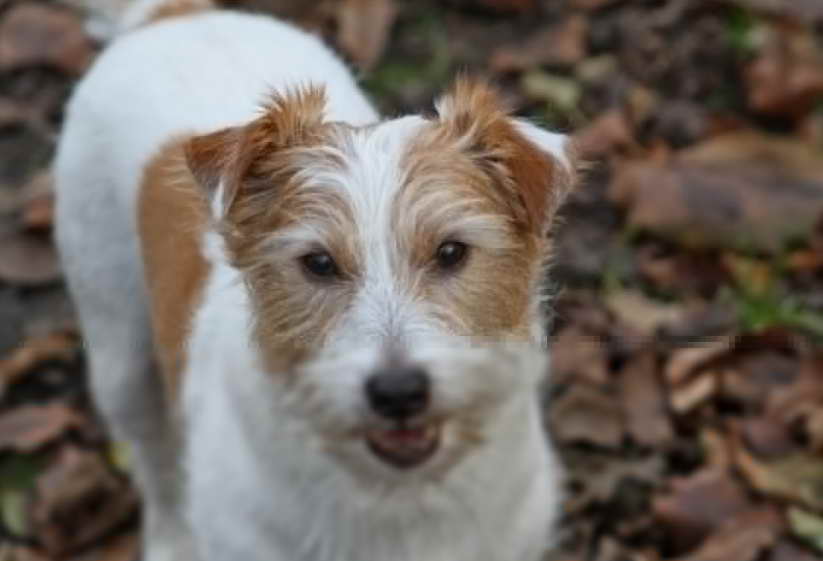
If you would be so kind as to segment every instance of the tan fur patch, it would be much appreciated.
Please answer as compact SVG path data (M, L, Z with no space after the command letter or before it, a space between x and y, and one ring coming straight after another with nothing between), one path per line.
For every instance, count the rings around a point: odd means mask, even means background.
M163 20L190 15L208 10L212 10L216 8L215 4L210 0L168 0L156 8L146 19L145 25L155 23Z
M499 248L474 246L462 270L439 277L431 275L415 283L423 290L423 296L444 323L459 333L483 337L528 337L534 310L534 298L552 247L548 233L554 212L573 181L572 174L524 137L516 128L494 90L482 82L458 79L452 91L441 102L441 116L412 146L403 165L412 181L405 185L396 210L402 242L418 263L431 260L451 223L475 214L480 222L497 222L496 234L506 238ZM428 218L415 222L402 219L410 216ZM435 197L429 192L440 188ZM410 210L421 205L428 208Z
M298 176L305 161L311 160L313 165L338 166L343 164L321 149L331 143L335 130L347 125L322 123L326 100L323 88L309 86L283 95L272 95L262 116L248 125L195 138L187 143L185 150L190 169L211 197L221 182L224 189L222 204L226 214L220 226L232 264L242 271L250 288L255 311L255 336L271 371L282 371L316 347L348 305L352 284L308 278L298 262L298 256L274 250L268 245L274 233L310 221L330 227L331 246L322 248L331 252L343 275L351 278L358 269L356 244L349 226L354 223L350 210L339 194L327 189L312 189Z
M201 251L201 241L208 219L208 210L203 196L186 165L180 141L175 141L164 147L147 167L139 194L138 211L138 226L147 285L150 296L152 322L155 347L168 399L173 403L180 385L185 358L185 343L188 337L194 312L199 302L210 268Z

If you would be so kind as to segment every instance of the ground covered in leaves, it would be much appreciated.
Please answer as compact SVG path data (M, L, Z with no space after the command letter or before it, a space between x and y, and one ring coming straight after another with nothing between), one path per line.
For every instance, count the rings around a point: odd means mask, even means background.
M280 14L324 35L344 52L387 114L431 108L431 100L460 68L492 77L522 114L576 135L581 152L590 162L583 185L569 205L558 233L556 314L553 320L554 383L546 401L547 419L568 469L568 498L556 550L546 554L553 561L811 561L823 559L823 233L823 3L818 0L328 0L240 0L225 3ZM123 451L108 441L91 408L85 386L82 350L50 237L52 214L50 163L66 97L98 52L100 44L85 32L77 1L0 0L0 561L132 561L137 555L138 498L129 486Z

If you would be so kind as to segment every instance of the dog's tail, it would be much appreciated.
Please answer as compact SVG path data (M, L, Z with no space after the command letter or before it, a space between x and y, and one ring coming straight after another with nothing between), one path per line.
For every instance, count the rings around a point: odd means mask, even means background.
M213 0L79 0L79 3L89 12L88 30L94 37L102 41L110 40L128 31L170 18L184 16L217 8Z

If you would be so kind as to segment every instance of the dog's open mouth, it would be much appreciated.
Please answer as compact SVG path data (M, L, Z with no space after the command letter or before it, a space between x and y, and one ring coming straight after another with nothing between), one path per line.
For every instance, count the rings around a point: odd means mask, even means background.
M395 428L370 430L366 435L366 440L371 450L382 460L397 468L403 469L410 468L420 465L434 455L439 446L441 429L438 424L429 424L424 426L416 427L399 426Z

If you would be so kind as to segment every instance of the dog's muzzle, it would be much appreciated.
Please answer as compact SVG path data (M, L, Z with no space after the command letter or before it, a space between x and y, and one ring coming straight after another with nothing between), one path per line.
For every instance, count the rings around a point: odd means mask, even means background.
M423 420L431 399L431 379L427 372L418 366L387 368L374 373L366 382L365 391L368 402L372 410L387 426L369 430L366 434L366 440L372 452L381 460L397 468L406 469L420 465L433 456L439 447L441 428L439 423Z

